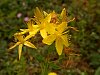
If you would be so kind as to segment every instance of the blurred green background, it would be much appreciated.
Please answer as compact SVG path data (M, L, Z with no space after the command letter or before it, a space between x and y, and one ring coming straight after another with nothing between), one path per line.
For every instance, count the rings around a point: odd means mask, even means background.
M12 0L0 0L0 75L39 75L38 73L39 67L36 67L39 65L36 65L38 62L34 61L30 61L32 57L28 56L28 55L33 55L35 53L31 54L31 52L28 54L27 54L24 53L21 60L19 61L16 60L16 56L17 58L18 56L16 48L15 50L11 52L7 52L7 50L11 45L14 41L13 35L14 33L19 31L20 28L26 28L25 21L27 21L28 18L33 17L34 13L33 13L35 8L38 7L41 9L46 11L47 12L54 10L58 13L60 13L63 8L66 8L69 17L71 18L75 17L75 21L69 23L69 26L73 26L77 28L79 30L78 32L71 30L71 42L74 48L78 50L79 50L82 55L81 60L84 63L81 63L81 66L75 67L75 69L79 68L82 73L80 74L83 75L100 75L100 0ZM78 73L73 73L71 74L67 74L70 75L78 75ZM62 75L68 75L62 71ZM35 70L34 69L32 66L36 66ZM83 68L81 69L78 67L84 67L84 70ZM26 46L24 49L27 50ZM24 56L26 55L27 55L25 58ZM35 64L31 64L35 62ZM79 72L78 70L77 72Z

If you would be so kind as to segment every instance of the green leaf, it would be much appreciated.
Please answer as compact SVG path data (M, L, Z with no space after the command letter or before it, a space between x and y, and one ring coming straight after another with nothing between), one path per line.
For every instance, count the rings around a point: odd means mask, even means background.
M60 69L60 67L54 63L52 61L49 65L52 69L56 70Z
M100 75L100 67L98 68L97 69L95 73L95 75Z
M42 55L38 55L34 57L40 62L44 62L44 57Z

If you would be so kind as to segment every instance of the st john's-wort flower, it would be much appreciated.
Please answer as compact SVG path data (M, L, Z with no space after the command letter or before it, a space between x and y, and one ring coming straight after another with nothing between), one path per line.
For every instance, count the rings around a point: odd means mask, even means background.
M35 35L39 30L39 26L38 25L34 25L33 21L31 19L26 23L28 28L29 29L20 29L21 32L18 33L23 34L30 33L28 34L30 35L26 36L25 40L31 39L30 38L35 36Z
M55 45L58 55L61 55L62 54L63 46L69 47L67 46L69 46L68 39L68 34L67 36L66 32L64 32L67 28L67 23L65 22L63 22L59 25L58 26L53 34L48 35L47 37L42 40L42 42L48 45L51 45L55 40Z
M20 29L20 32L15 34L14 36L18 39L18 42L13 46L8 49L12 49L19 45L18 54L19 52L19 58L20 60L22 50L22 46L24 45L32 48L36 48L31 42L27 41L29 39L33 37L34 39L34 37L37 33L41 33L39 34L41 35L43 39L42 41L44 44L51 45L54 41L55 43L56 50L59 56L60 54L61 56L64 47L68 47L69 45L69 41L68 30L69 28L73 28L74 27L69 27L68 24L70 22L74 20L74 19L68 21L68 18L66 14L67 14L66 11L65 7L60 14L58 14L54 11L50 13L44 12L46 11L41 11L37 6L34 12L34 18L30 18L30 20L27 16L25 21L28 23L26 23L27 25L27 29Z
M51 22L50 24L51 18L51 14L52 13L48 14L44 11L45 12L40 11L39 8L36 8L34 12L35 16L35 18L33 19L37 24L39 26L39 30L41 35L43 38L47 37L47 33L50 33L54 31L54 29L55 29L53 24Z
M18 49L19 59L19 61L21 56L22 50L23 45L33 48L37 49L36 48L31 42L30 42L26 40L24 40L23 35L22 35L18 33L16 33L15 36L16 39L17 37L18 41L14 46L13 46L8 49L12 49L19 45Z

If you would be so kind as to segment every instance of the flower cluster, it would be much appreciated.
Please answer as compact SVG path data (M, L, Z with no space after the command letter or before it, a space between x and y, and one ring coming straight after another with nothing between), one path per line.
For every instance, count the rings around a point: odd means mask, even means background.
M13 49L15 47L19 45L18 54L19 52L19 58L20 60L22 50L22 46L24 45L32 48L36 48L35 45L34 45L30 42L28 41L29 39L34 37L37 33L41 33L39 34L41 35L43 39L42 41L44 44L51 45L54 41L56 49L56 50L59 56L60 55L62 54L62 51L64 47L68 47L69 46L68 37L68 26L67 26L69 21L67 21L66 11L65 7L62 11L61 14L58 14L54 11L50 13L48 13L44 11L40 11L38 7L37 6L34 12L34 16L35 14L34 18L30 18L28 22L27 23L28 28L26 29L20 29L20 32L19 33L15 33L14 36L14 37L18 39L18 42L13 46L8 49ZM24 35L29 34L26 36ZM72 21L71 19L70 21Z

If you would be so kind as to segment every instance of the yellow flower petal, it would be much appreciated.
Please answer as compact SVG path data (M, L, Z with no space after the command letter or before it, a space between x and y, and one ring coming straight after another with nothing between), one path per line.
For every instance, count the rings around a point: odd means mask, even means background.
M64 32L67 28L67 23L66 22L62 22L59 26L58 24L57 31L60 33Z
M27 22L28 29L32 30L33 29L32 24L33 24L31 20Z
M32 23L32 27L35 29L38 29L40 27L37 25L33 25Z
M14 46L10 47L9 50L14 48L21 43L19 42L17 42Z
M31 35L26 36L24 40L26 41L27 40L34 36L34 34L29 34Z
M51 20L51 14L48 14L46 18L45 17L44 21L49 23Z
M54 24L52 24L48 23L46 26L46 30L48 33L49 34L54 34L55 32L55 28Z
M56 35L50 35L48 36L41 41L44 43L50 45L53 43L56 38Z
M64 45L67 47L69 46L68 38L67 35L62 35L61 37Z
M62 22L66 22L67 21L66 10L65 8L64 8L61 13L61 16Z
M20 29L20 31L27 31L29 29Z
M19 60L20 60L22 49L23 44L20 44L18 50L19 56Z
M48 37L47 36L47 33L45 29L41 29L40 32L41 36L44 38Z
M24 44L25 45L32 48L36 48L33 44L27 41L25 41Z
M55 45L58 55L61 55L62 54L63 46L62 39L58 37L57 38L55 44Z
M29 31L30 36L31 34L34 35L39 31L38 27L37 29L35 29L31 31Z
M19 33L17 33L14 35L15 37L16 38L20 41L18 42L23 42L24 40L23 35Z
M47 16L49 14L47 12L43 11L44 16Z
M18 33L23 34L24 34L30 31L28 30L30 29L19 29L22 31Z

